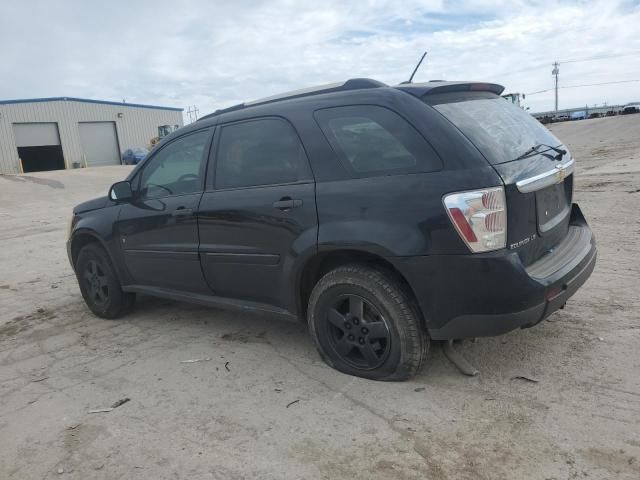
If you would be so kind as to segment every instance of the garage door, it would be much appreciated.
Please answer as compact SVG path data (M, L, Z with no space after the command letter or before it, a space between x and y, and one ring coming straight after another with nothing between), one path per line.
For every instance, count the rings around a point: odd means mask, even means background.
M22 171L26 173L31 172L64 169L65 165L60 140L57 123L13 123L14 136L17 148L17 152L20 159Z
M15 123L13 126L15 139L17 147L28 147L43 146L60 145L60 140L56 123Z
M115 122L82 122L78 124L81 143L88 167L94 166L117 165L121 163L116 131Z

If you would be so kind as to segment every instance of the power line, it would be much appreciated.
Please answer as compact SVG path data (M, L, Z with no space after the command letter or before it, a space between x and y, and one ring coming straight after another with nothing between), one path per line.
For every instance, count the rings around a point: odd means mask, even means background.
M565 86L559 86L558 89L564 89L575 88L595 86L604 85L625 83L640 82L640 79L632 79L630 80L614 81L597 83ZM551 91L555 90L555 86L554 88L547 89L529 93L526 93L526 95L532 95Z
M540 63L542 64L537 64L533 66L521 69L515 70L511 70L507 72L500 73L495 77L503 77L530 71L537 70L547 66L547 63Z
M555 111L558 112L558 93L559 89L576 88L604 85L636 82L640 80L628 80L605 82L560 87L558 80L559 68L560 64L576 63L580 62L600 60L636 55L640 54L640 51L629 51L629 52L614 54L601 54L588 57L578 58L566 60L560 62L556 61L552 64L554 68L552 72L555 84L553 89L547 89L530 93L529 95L547 92L553 90L555 91Z
M640 51L633 51L625 53L617 54L605 54L588 57L572 59L562 61L558 61L559 64L574 63L612 58L624 57L627 56L640 55ZM498 74L497 76L500 77L510 76L516 74L540 69L547 66L547 63L541 63L539 64L535 64L531 66L516 70L512 70Z
M570 63L574 63L586 61L598 60L602 59L615 58L627 56L631 56L640 54L640 51L635 51L631 52L617 54L605 54L582 58L559 61L559 63L563 64Z

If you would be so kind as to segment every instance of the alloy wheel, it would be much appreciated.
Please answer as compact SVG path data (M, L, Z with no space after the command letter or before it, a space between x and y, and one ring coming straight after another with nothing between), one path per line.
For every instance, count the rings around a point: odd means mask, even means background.
M328 312L328 320L327 325L329 342L334 351L347 363L358 369L374 369L382 365L388 356L391 344L391 337L386 319L372 303L360 296L351 294L343 294L337 298Z
M98 305L103 305L108 301L109 295L109 290L108 281L104 271L96 260L91 260L87 262L83 275L87 286L90 299Z

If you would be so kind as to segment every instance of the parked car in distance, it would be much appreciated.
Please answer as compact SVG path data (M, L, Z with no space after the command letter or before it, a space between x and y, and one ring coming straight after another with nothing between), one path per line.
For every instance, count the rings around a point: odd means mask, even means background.
M370 79L352 79L343 83L301 91L217 111L167 136L125 179L112 185L107 196L75 206L66 250L88 307L97 315L111 320L131 310L137 293L202 304L304 320L323 360L341 372L377 380L404 380L416 374L427 354L430 339L446 340L498 335L535 325L561 307L590 276L596 261L595 239L577 204L572 203L575 160L560 141L529 114L499 97L503 86L472 82L435 82L389 86Z
M122 155L122 163L126 165L136 165L145 158L149 151L145 148L138 147L140 148L131 148L126 150Z
M583 120L587 118L587 116L586 111L577 111L571 113L570 118L572 120Z

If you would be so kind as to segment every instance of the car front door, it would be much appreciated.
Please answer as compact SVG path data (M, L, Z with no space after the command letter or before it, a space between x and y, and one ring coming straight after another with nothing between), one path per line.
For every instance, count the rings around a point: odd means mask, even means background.
M261 303L293 311L293 290L289 273L297 258L317 248L317 218L315 202L315 186L304 149L296 132L290 123L281 118L261 118L225 125L217 129L211 164L215 166L207 181L208 190L204 193L199 210L200 248L202 265L205 276L216 296Z
M209 128L182 136L163 146L148 159L132 181L134 199L129 203L122 205L116 226L116 232L127 268L134 286L154 287L197 293L210 293L201 271L198 250L199 239L198 235L197 212L204 187L206 164L212 132Z

